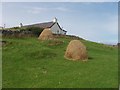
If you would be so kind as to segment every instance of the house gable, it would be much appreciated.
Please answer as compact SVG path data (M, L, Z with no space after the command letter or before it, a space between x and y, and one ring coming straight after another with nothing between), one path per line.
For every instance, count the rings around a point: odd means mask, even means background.
M57 22L51 27L52 32L55 34L66 34L67 31L63 30Z

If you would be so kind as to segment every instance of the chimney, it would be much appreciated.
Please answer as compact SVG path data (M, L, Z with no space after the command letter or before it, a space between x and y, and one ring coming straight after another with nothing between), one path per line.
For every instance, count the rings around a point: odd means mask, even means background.
M56 16L53 20L53 22L57 22L57 19Z
M5 25L4 23L3 28L6 28L6 24Z
M22 27L23 25L24 24L20 23L19 27Z

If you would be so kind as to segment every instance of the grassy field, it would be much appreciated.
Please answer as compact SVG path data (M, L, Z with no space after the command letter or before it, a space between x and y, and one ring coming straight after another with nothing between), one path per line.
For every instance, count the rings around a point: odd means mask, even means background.
M59 38L60 42L61 43L55 43L51 41L40 41L36 38L31 37L33 38L21 38L23 39L11 38L12 39L5 38L2 40L6 40L8 43L2 48L3 52L2 51L3 79L3 88L117 88L118 86L118 55L117 48L88 41L82 40L81 41L86 45L88 52L89 57L88 62L76 61L71 61L64 58L64 53L68 44L71 39L72 38Z

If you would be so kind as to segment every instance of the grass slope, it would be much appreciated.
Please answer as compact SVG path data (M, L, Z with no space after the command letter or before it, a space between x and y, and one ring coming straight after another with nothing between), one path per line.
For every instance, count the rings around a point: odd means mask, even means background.
M115 48L108 46L88 41L82 40L81 40L87 47L89 58L88 62L76 61L76 62L68 60L64 58L64 53L67 46L71 38L60 38L58 39L64 42L61 44L55 45L49 44L54 42L49 41L41 42L34 38L15 39L15 38L10 39L6 38L7 39L3 39L8 41L8 43L5 47L4 45L2 50L3 50L2 56L3 62L2 60L3 66L3 88L54 88L114 88L118 86L118 55L117 48Z

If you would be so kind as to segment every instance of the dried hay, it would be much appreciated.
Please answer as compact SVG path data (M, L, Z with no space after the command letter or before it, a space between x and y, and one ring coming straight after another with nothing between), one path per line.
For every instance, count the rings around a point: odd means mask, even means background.
M43 40L50 40L54 39L52 32L50 29L44 29L40 35L39 35L38 39Z
M66 50L65 55L64 57L70 60L76 61L77 60L87 60L88 58L86 48L83 44L84 43L82 43L78 40L73 40L71 41L70 41L69 45L68 45Z

